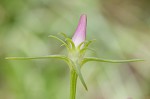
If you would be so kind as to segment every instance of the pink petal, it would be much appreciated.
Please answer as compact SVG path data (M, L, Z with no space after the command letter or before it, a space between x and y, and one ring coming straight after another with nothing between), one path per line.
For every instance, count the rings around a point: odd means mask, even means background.
M76 47L81 43L85 41L86 37L86 32L87 20L87 16L84 14L82 14L79 21L77 28L72 38L73 41Z

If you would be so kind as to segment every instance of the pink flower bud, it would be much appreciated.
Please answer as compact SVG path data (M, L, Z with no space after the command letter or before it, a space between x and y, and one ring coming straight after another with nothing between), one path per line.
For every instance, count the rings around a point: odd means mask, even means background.
M85 41L86 37L86 31L87 21L87 17L84 13L83 15L81 15L78 25L74 34L72 38L73 41L76 47L81 43Z

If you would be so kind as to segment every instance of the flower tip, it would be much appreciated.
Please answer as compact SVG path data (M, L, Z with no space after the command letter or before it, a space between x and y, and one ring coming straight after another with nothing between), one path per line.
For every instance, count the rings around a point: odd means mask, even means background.
M80 17L80 19L76 30L74 34L72 39L75 45L76 46L77 46L83 42L85 41L86 35L86 31L87 19L87 15L86 14L82 14Z
M85 14L81 14L81 17L85 17L83 18L87 19L87 15Z

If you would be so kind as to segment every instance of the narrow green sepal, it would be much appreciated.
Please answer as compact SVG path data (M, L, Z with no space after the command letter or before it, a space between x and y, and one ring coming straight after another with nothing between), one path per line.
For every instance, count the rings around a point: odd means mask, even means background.
M89 40L91 41L83 42L84 43L84 47L80 50L80 53L83 54L85 53L88 48L89 50L88 46L95 40ZM81 45L80 46L81 48Z
M78 47L79 51L81 48L81 46L85 44L86 42L85 40L84 42L80 43Z
M57 33L63 36L65 38L69 37L65 34L66 33L61 32L59 33Z
M87 43L83 46L87 48L93 41L95 41L95 39L93 40L87 41Z
M69 46L61 39L55 36L51 35L47 36L50 37L51 37L56 39L61 42L65 45L68 50L69 48Z
M71 40L73 39L67 38L66 37L66 42L67 40L68 44L71 44L71 47L70 48L74 50L75 50L75 45L73 41Z
M60 47L65 46L64 44L61 44Z
M89 48L86 49L89 50L95 53L97 52L93 49Z

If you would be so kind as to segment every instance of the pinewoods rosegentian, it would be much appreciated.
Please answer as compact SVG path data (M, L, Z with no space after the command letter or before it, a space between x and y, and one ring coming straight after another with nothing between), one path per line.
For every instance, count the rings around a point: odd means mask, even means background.
M86 41L85 43L86 35L87 17L85 14L82 14L79 21L78 25L74 34L72 38L73 39L68 38L65 33L61 33L65 38L65 40L63 40L55 36L50 35L49 37L55 38L56 39L62 43L64 43L61 45L64 45L68 50L68 55L51 55L36 57L7 57L4 59L15 60L21 60L38 59L44 59L51 58L60 59L64 61L68 64L70 71L70 99L75 99L76 93L76 88L77 78L79 77L80 80L86 90L87 90L87 87L83 78L81 71L81 67L86 63L92 61L102 62L113 63L120 63L129 62L144 61L140 59L124 60L111 60L105 59L94 57L85 57L84 55L89 46L89 44L93 41Z

